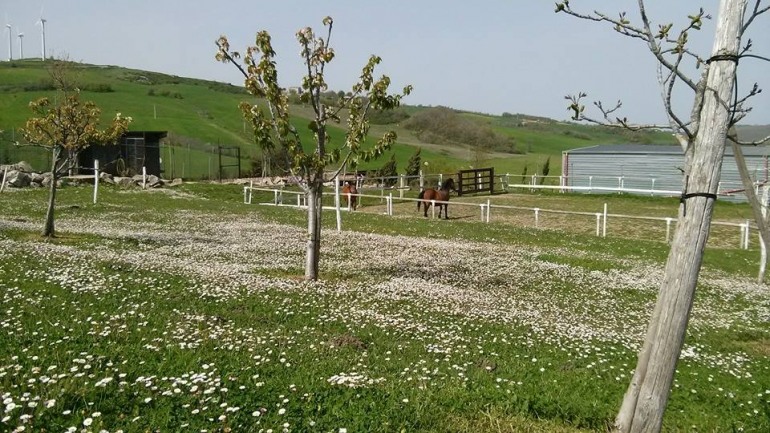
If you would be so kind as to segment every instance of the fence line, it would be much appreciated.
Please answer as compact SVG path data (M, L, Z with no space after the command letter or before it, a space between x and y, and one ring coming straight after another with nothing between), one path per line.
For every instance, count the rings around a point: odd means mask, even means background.
M537 207L528 207L492 204L489 199L484 203L472 203L455 200L450 203L454 206L476 207L480 209L480 222L491 223L492 209L527 211L534 213L535 228L539 227L540 215L548 213L552 214L586 216L596 216L596 236L606 237L609 219L622 219L656 221L666 223L666 242L671 243L671 226L678 221L676 217L656 217L640 215L612 214L608 212L608 206L605 202L602 212L571 211L556 209L545 209ZM306 208L305 192L270 188L262 188L250 186L244 186L244 203L252 204L253 191L273 192L274 198L273 203L260 203L279 206L290 206L300 208ZM736 227L740 228L739 248L748 250L751 230L757 230L750 220L741 223L712 221L713 226ZM385 196L359 193L349 195L353 197L380 199L385 201L386 206L384 215L393 216L393 206L394 198L392 192ZM283 204L283 193L293 194L297 196L296 204ZM430 200L432 218L436 218L435 204L450 204L449 201ZM397 198L400 202L418 202L423 200L416 198L405 198ZM336 209L336 207L324 207L324 209ZM340 209L350 210L350 208L341 207Z

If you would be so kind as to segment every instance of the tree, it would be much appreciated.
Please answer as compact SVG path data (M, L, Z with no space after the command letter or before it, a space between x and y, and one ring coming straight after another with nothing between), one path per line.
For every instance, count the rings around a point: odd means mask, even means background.
M668 258L658 297L632 379L616 419L615 427L618 432L659 432L662 426L663 416L685 335L697 280L710 227L728 130L747 113L744 103L758 92L757 86L743 98L734 93L738 60L743 57L762 58L749 53L751 41L741 48L742 36L757 17L770 9L757 0L747 16L747 0L721 0L715 37L711 55L705 59L692 51L688 45L688 33L701 29L703 19L711 18L702 11L689 16L689 24L675 34L672 24L660 25L657 32L653 32L643 1L638 0L642 26L634 26L624 12L614 19L603 13L581 14L571 9L568 1L556 3L556 10L586 20L610 23L618 33L644 41L660 65L660 81L664 91L664 105L673 131L685 152L684 185L676 233ZM625 118L610 118L621 105L619 101L612 109L605 109L599 101L594 103L603 114L604 122L586 117L581 99L587 95L582 92L575 96L568 96L574 119L630 128L650 127L633 125ZM673 111L671 100L674 89L681 82L694 93L694 101L689 122ZM682 67L689 59L704 70L699 81L689 78Z
M25 126L21 131L27 145L45 148L51 152L51 175L47 210L42 235L46 237L53 237L55 233L54 219L55 201L58 181L65 172L70 171L76 167L79 153L88 146L113 143L128 130L128 126L132 119L117 113L108 126L102 130L98 129L101 112L94 102L81 101L79 90L72 84L67 61L56 61L49 71L60 93L54 103L47 96L31 102L29 106L35 115L26 121Z
M408 176L418 176L421 169L421 148L418 147L416 151L410 158L407 163L406 174Z
M392 186L396 184L398 175L397 168L397 163L395 158L395 154L392 154L390 159L377 171L377 176L383 178L383 184L387 186Z
M336 56L329 44L334 20L327 16L322 22L327 31L325 37L318 37L309 26L296 33L307 72L302 80L302 98L313 108L314 118L308 125L315 142L310 151L304 145L301 134L290 121L287 91L280 86L270 35L265 31L257 32L255 45L248 47L242 65L239 61L240 53L231 51L227 36L221 36L216 42L218 48L216 60L233 64L244 77L245 87L250 94L264 101L260 104L241 103L240 107L247 121L251 122L257 142L261 144L276 143L287 150L291 176L306 193L308 208L308 236L306 246L305 279L317 280L320 254L322 199L324 181L335 178L345 167L354 168L359 160L367 161L379 156L390 147L397 137L394 131L388 131L373 145L366 150L363 146L369 130L368 114L370 109L394 109L400 105L401 98L411 92L412 86L406 86L401 94L387 94L391 79L384 75L377 79L373 77L375 67L382 61L380 57L372 55L362 70L359 81L353 85L351 92L335 102L336 106L330 106L321 100L328 88L325 78L325 68ZM343 141L333 147L327 131L327 122L338 122L344 109L347 116L347 130ZM325 177L325 169L335 164L336 168L330 176Z
M550 155L543 164L541 168L541 173L542 175L540 179L540 184L543 185L546 178L549 175L550 171Z

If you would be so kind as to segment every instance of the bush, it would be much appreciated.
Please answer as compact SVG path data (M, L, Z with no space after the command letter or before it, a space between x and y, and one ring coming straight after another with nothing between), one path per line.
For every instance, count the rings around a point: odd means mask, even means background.
M415 132L419 140L441 144L465 144L482 151L495 151L511 153L520 153L516 148L514 140L510 137L494 132L489 125L478 122L459 115L456 111L445 107L438 107L420 111L412 116L404 123L404 127Z

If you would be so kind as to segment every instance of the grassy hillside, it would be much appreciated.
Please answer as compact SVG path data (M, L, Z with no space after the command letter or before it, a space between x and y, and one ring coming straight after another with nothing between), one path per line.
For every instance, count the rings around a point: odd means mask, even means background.
M179 147L174 153L176 172L187 177L206 177L210 171L207 150L219 145L242 147L243 169L248 170L251 158L258 158L259 152L252 142L249 128L242 119L238 103L251 98L242 88L223 83L109 66L75 64L76 78L85 99L94 101L100 106L105 118L117 112L133 117L132 130L163 130L170 132L166 145ZM673 143L670 135L663 133L638 133L564 122L524 115L493 116L475 113L460 113L465 117L485 125L495 132L511 138L520 154L480 151L462 143L442 144L422 141L412 132L398 124L372 125L371 136L379 136L390 128L398 133L399 140L392 150L380 160L364 164L363 169L379 169L391 155L395 155L399 171L403 171L417 148L422 148L422 159L430 164L425 168L430 172L449 172L472 166L494 166L497 172L519 174L526 168L531 175L550 157L551 175L560 173L561 151L598 144L637 142L646 143ZM46 157L33 150L18 150L7 143L20 138L15 132L31 114L27 106L34 99L55 94L44 64L38 61L0 62L0 130L6 130L0 141L0 159L4 162L23 158L38 166L45 165ZM313 138L305 126L312 113L308 106L294 105L292 109L295 124L309 146ZM333 144L342 142L344 130L332 125L330 132ZM411 115L431 107L405 106L404 112ZM756 126L751 136L758 134Z

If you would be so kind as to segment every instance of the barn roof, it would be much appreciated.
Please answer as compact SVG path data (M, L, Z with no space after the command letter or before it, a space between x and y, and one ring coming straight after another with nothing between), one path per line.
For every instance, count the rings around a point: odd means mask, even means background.
M676 145L659 145L637 144L607 144L605 145L598 145L568 150L563 153L570 154L619 154L656 155L682 155L682 150L680 146ZM765 145L760 146L742 146L744 156L762 156L770 154L770 149ZM732 156L733 152L732 146L728 145L725 150L725 154Z

